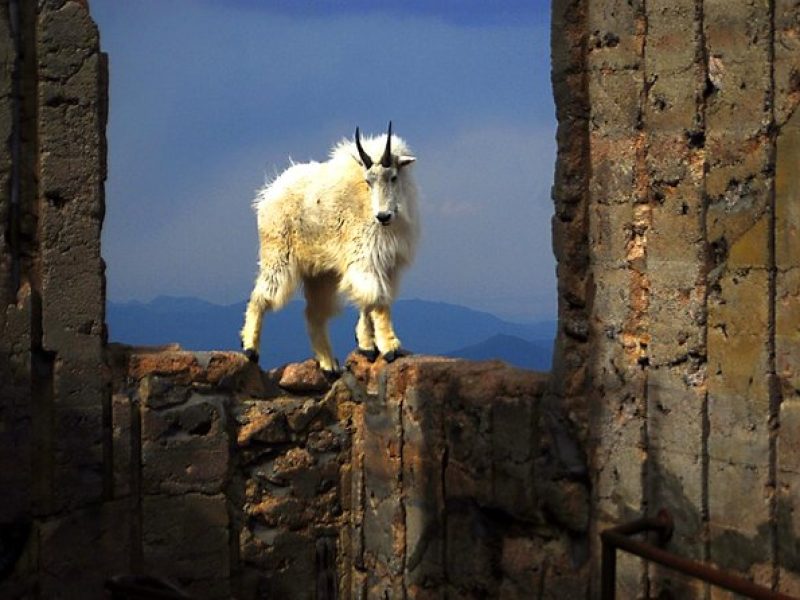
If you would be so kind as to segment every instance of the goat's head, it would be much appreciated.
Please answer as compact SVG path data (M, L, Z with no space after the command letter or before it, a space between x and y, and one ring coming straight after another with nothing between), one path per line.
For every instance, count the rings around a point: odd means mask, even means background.
M360 159L360 163L364 169L364 178L370 189L373 213L375 219L383 226L387 226L392 223L399 211L402 211L402 182L399 178L401 174L401 170L416 160L414 156L398 155L392 154L391 147L392 125L390 120L389 124L385 148L379 161L375 162L361 145L360 134L357 126L355 136L355 143Z

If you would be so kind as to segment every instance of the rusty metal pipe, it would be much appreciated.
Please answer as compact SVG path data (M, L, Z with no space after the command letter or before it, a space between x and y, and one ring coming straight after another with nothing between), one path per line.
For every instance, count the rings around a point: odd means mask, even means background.
M666 543L672 532L672 519L667 511L662 510L657 517L640 519L601 532L602 550L601 577L601 600L613 600L615 596L616 558L616 550L620 549L645 559L662 565L675 571L742 595L759 600L794 600L791 596L768 589L740 576L717 568L701 562L685 558L643 541L632 539L630 536L647 531L657 531L660 535L660 543Z

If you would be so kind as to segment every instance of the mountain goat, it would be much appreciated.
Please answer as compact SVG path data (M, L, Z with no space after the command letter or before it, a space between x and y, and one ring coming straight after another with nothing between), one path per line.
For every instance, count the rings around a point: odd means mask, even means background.
M409 166L416 160L403 140L392 136L391 121L385 136L361 138L357 127L354 142L345 139L334 147L328 161L292 165L258 193L255 204L260 245L258 275L246 311L241 337L243 350L251 361L257 362L263 314L268 310L278 310L290 299L298 284L302 283L306 302L305 316L313 353L325 375L333 378L341 371L328 338L327 322L338 310L337 296L341 291L360 309L355 332L358 351L373 361L380 355L390 362L405 353L391 323L390 307L397 289L400 272L412 261L418 236L417 189Z

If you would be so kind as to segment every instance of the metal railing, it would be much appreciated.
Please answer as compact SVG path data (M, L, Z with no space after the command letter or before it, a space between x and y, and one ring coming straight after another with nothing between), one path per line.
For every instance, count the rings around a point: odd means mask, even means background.
M654 517L647 517L607 529L600 534L602 545L601 570L601 600L614 600L616 583L616 550L620 549L688 576L745 596L758 600L798 600L792 597L756 584L748 579L701 562L679 556L662 548L671 538L674 528L673 520L668 511L663 509ZM651 531L657 533L659 538L659 546L630 537L637 534Z

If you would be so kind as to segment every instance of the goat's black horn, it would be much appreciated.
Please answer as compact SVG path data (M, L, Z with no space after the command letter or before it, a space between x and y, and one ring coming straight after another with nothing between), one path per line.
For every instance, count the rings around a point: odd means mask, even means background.
M388 127L387 139L386 146L385 150L381 159L381 165L385 168L390 167L392 163L391 158L391 143L392 127L392 123L390 120Z
M364 150L361 144L359 128L357 126L355 134L355 141L358 152L362 162L365 168L367 169L371 168L373 163L370 157Z

